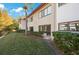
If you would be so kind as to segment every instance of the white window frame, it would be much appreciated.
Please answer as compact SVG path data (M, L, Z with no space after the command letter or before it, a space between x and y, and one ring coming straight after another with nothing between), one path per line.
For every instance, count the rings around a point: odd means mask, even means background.
M52 12L52 8L51 4L48 8L48 14L51 14Z
M48 6L44 9L40 11L38 15L40 19L41 18L44 17L52 13L52 6L50 5Z
M45 17L48 13L48 9L47 8L43 11L45 11Z

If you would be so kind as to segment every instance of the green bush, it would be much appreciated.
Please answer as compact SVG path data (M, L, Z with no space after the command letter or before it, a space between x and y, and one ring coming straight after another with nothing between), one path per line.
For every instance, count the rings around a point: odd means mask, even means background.
M37 36L42 37L43 33L46 33L44 32L30 32L30 34Z
M79 54L79 34L75 33L67 32L53 32L54 40L55 42L61 50L64 50L62 51L66 54Z
M26 32L24 31L26 30L17 30L17 32L22 33Z

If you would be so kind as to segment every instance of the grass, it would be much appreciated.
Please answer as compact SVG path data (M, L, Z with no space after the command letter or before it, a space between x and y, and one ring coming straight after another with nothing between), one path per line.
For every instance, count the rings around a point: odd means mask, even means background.
M40 39L31 37L32 36L27 36L27 37L23 35L25 34L21 33L9 33L7 36L1 39L0 40L0 54L3 55L48 55L52 54L52 50L45 41Z

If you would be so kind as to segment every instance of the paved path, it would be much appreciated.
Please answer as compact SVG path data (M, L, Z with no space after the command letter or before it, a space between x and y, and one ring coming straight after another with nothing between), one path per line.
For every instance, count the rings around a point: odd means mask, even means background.
M5 34L0 37L1 40L4 36L5 38L5 36L8 32L5 33Z
M61 53L61 52L56 46L50 35L46 35L42 37L44 38L43 39L48 43L48 46L52 49L52 53L56 55L62 55L64 53Z
M44 40L45 41L52 51L52 55L63 55L63 53L60 53L62 52L58 49L53 41L52 39L51 41L51 36L48 35L48 36L43 37L43 38L32 35L35 37L36 39L36 37Z
M49 45L52 50L52 54L53 53L56 55L63 55L63 53L58 49L53 41L52 42L49 40L44 40L48 43L48 47Z

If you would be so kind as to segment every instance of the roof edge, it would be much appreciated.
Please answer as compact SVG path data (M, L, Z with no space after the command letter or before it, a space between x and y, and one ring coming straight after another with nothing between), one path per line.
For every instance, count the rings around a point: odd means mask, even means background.
M27 16L29 17L35 13L42 7L48 4L49 3L43 3L33 11L32 12L30 15Z

